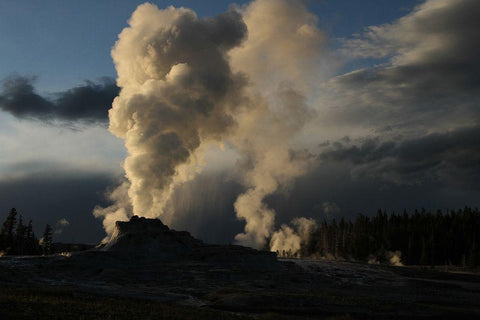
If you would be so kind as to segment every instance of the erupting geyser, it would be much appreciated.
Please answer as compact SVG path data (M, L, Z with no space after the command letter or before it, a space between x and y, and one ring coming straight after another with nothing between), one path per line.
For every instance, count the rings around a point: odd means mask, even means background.
M232 115L240 100L240 92L245 82L244 77L231 71L226 56L227 51L240 43L246 32L246 27L237 12L229 11L215 18L199 19L192 10L170 7L162 11L152 4L145 4L138 7L129 21L130 26L122 31L112 53L118 74L117 84L121 89L120 95L116 97L109 113L111 132L124 140L129 154L124 164L128 186L122 186L121 192L126 192L133 211L147 217L159 217L170 222L165 206L175 185L187 180L196 163L195 153L202 142L223 139L234 123ZM124 219L133 212L117 205L109 208L95 210L96 216L105 216L110 224L109 215Z
M134 214L152 218L159 217L169 225L178 219L169 201L176 186L189 180L202 169L202 146L214 143L226 145L239 155L242 175L240 182L245 186L245 192L239 196L234 205L237 217L246 223L244 232L235 237L237 243L261 249L274 232L275 211L264 203L264 199L306 171L311 157L309 153L292 147L292 141L315 112L306 104L313 74L320 73L311 62L319 57L325 38L316 26L316 17L308 12L300 2L284 0L258 0L245 7L231 9L213 18L199 18L192 10L172 7L162 10L151 4L140 5L129 20L129 26L122 31L112 51L112 56L118 73L117 84L121 89L109 113L109 130L118 137L125 140L128 156L123 164L126 180L109 195L114 204L106 208L95 207L95 216L104 218L105 231L111 236L116 220L126 220ZM282 243L276 234L276 249Z

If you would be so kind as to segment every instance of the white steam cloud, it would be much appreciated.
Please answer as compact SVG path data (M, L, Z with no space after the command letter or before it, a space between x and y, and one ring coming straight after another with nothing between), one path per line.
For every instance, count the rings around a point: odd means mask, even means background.
M144 4L138 7L129 21L129 26L122 31L112 53L118 75L117 84L121 89L109 113L110 123L109 130L124 141L129 154L124 163L126 181L109 195L114 204L106 208L95 207L94 216L103 217L106 233L112 234L115 220L124 220L133 214L149 217L159 217L168 224L177 218L169 203L173 190L179 185L193 178L202 168L202 150L213 143L225 144L234 149L241 158L238 172L242 172L240 180L247 190L238 197L234 205L237 217L245 222L245 230L234 238L238 243L257 248L267 246L267 239L272 238L271 246L279 250L287 247L296 252L300 249L300 243L313 228L313 223L306 219L294 220L295 230L285 226L274 234L275 211L264 202L264 198L288 187L295 178L305 173L312 158L309 152L294 149L294 140L315 112L307 105L313 94L312 85L321 73L326 36L316 27L317 20L299 1L279 0L258 0L244 7L232 9L213 18L199 18L189 9L172 7L162 10L151 4Z
M70 222L65 218L61 218L56 222L54 234L62 234L65 229L70 226Z
M103 208L99 206L96 206L93 213L95 217L99 218L103 218L103 223L107 236L103 241L107 241L109 237L114 231L116 221L124 221L128 219L132 211L131 204L130 200L128 196L128 190L131 184L125 181L115 189L111 191L107 192L107 197L113 204L107 208Z
M251 105L237 117L239 128L232 142L240 152L248 158L249 167L243 179L248 189L244 194L240 195L235 203L235 210L238 218L245 220L246 224L244 233L239 234L234 238L241 244L258 248L264 247L267 239L273 233L275 212L265 204L264 199L306 172L310 158L308 153L295 151L292 147L294 139L314 112L307 104L307 97L311 92L312 77L318 77L320 71L317 67L323 49L325 37L316 26L317 19L299 2L266 0L254 2L242 9L242 15L249 31L248 38L242 46L231 51L233 69L246 73L251 85L247 88ZM283 228L283 236L293 235L288 228Z
M286 256L290 257L295 256L302 256L301 252L302 244L306 244L309 243L311 235L317 230L317 223L312 219L302 217L293 219L291 223L294 227L294 229L284 224L281 229L273 233L270 243L270 250L278 252L279 256Z
M94 215L105 217L104 223L107 233L112 233L114 220L127 218L134 213L145 217L161 217L169 224L171 217L165 207L175 186L190 179L197 172L198 158L195 154L202 142L214 140L221 141L235 123L231 115L241 99L240 92L245 82L243 76L231 72L226 55L228 50L239 44L246 34L246 27L237 12L229 11L215 18L199 19L193 11L184 8L176 9L172 7L162 10L151 4L143 4L138 7L129 21L130 26L122 31L112 53L118 75L117 84L122 89L109 112L110 123L109 130L124 141L129 154L124 163L124 168L128 181L112 193L113 206L106 208L96 208Z

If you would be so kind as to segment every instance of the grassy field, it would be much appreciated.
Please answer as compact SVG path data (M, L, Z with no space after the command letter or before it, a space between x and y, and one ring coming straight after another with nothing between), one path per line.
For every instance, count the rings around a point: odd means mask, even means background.
M0 319L128 319L234 319L238 320L245 319L250 319L250 317L237 315L233 313L224 312L208 309L185 306L163 304L156 301L114 297L79 292L69 288L55 288L19 287L1 286L0 291Z
M10 320L21 319L33 319L37 320L48 319L82 319L126 319L130 320L137 319L193 319L197 320L206 319L244 320L250 319L270 320L305 319L305 316L298 317L294 315L287 315L274 312L269 312L258 314L245 315L213 309L167 304L149 300L108 296L83 292L67 287L47 287L49 288L0 286L0 319ZM347 313L313 318L318 318L335 320L352 319Z

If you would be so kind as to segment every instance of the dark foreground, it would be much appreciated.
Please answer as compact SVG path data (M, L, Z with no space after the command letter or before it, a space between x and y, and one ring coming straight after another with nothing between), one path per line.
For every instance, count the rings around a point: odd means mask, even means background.
M208 262L162 262L129 260L109 253L97 252L88 252L66 257L61 256L41 257L0 257L0 319L250 319L299 319L322 318L342 319L373 318L480 318L480 275L442 272L428 269L384 266L342 262L297 260L281 260L276 267L236 266L222 266Z

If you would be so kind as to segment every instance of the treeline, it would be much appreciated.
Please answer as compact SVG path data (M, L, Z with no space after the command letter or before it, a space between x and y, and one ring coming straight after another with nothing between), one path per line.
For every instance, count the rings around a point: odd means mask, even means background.
M52 239L52 230L51 226L47 224L42 238L40 242L35 235L33 230L32 219L25 225L21 214L19 217L15 208L12 208L2 226L0 233L0 255L31 255L50 254L53 252Z
M394 252L401 251L395 255L401 259L401 263L411 265L449 265L478 266L480 262L480 213L478 208L465 207L464 209L442 213L439 209L436 213L428 212L423 208L419 213L416 209L413 214L408 214L405 210L402 215L393 213L389 215L384 211L378 210L377 215L371 218L360 213L354 221L346 221L342 218L338 223L334 218L329 224L325 221L312 233L308 242L303 244L300 252L301 256L329 256L333 258L341 258L353 260L387 262L391 259Z

